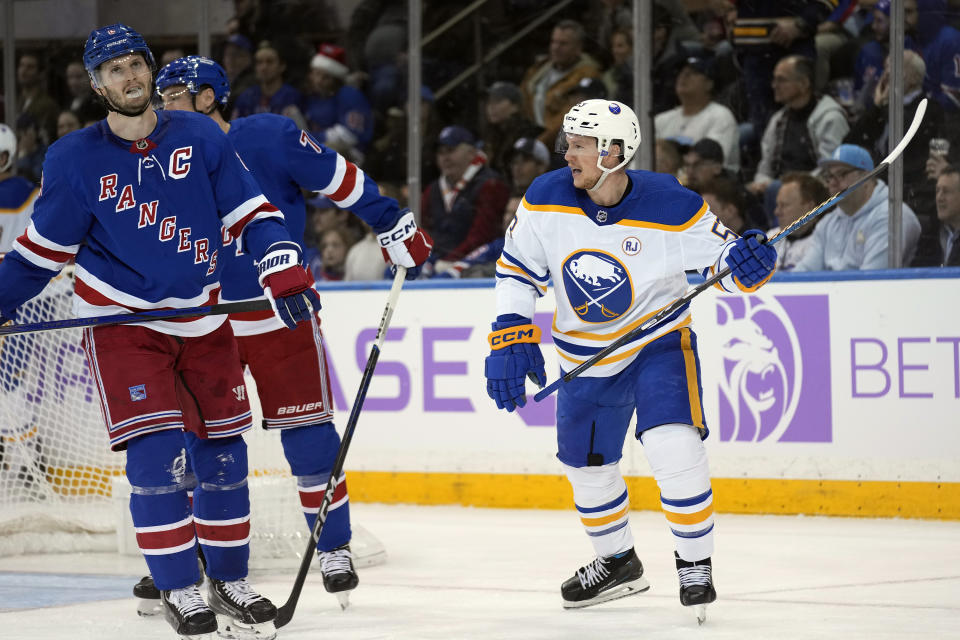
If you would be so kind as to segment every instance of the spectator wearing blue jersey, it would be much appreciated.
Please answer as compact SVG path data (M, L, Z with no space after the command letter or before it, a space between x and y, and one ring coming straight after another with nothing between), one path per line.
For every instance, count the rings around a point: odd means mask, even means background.
M256 83L238 96L231 117L233 119L259 113L271 113L283 115L291 118L302 128L306 128L304 118L301 110L302 96L298 90L283 80L286 69L286 63L279 50L269 41L260 41L254 56L254 64Z
M960 68L957 61L960 60L960 31L950 25L946 18L946 0L904 0L905 21L909 27L908 15L916 11L916 37L926 65L926 74L924 82L924 90L927 95L941 104L948 113L960 115Z
M379 268L402 264L409 279L416 278L430 251L431 239L418 228L410 211L401 208L396 200L380 195L377 184L356 165L322 144L288 118L266 113L226 121L222 115L230 90L223 68L208 58L193 55L173 62L158 73L157 86L166 110L206 113L232 143L243 162L268 197L282 208L284 225L296 245L302 248L307 220L302 192L317 192L327 200L312 202L319 208L351 211L371 226L377 234ZM312 529L341 443L333 422L332 393L318 318L289 332L266 315L255 312L230 316L241 363L247 366L255 380L266 429L277 431L296 483L307 526ZM348 593L359 584L349 545L351 538L348 492L344 475L340 477L317 547L325 587L346 605ZM222 300L248 300L262 295L257 288L257 266L249 253L237 250L234 238L225 235L222 253ZM337 273L342 257L322 250L321 276ZM325 225L337 222L338 214L323 215ZM326 241L329 230L325 229L320 241Z
M354 162L362 163L373 136L373 114L369 102L360 90L345 83L349 72L344 49L336 45L325 43L320 45L310 64L309 82L310 92L304 97L304 112L310 132L322 143L335 150Z
M890 15L890 0L878 0L874 6L872 12L873 19L869 27L873 36L871 40L865 43L858 51L854 67L853 86L855 109L858 112L868 109L874 105L874 91L884 70L884 64L888 53L889 43ZM912 40L908 34L905 41L905 48L913 48Z
M232 33L223 45L222 56L222 64L231 87L231 95L224 110L226 114L232 114L236 98L256 83L253 65L253 45L247 37L240 33Z

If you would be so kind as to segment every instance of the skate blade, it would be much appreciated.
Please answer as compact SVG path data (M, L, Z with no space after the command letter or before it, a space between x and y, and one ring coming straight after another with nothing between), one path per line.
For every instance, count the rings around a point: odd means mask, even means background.
M195 635L188 635L178 634L177 637L181 640L217 640L217 632L210 632L212 633L207 633Z
M161 615L163 611L163 606L160 600L139 600L137 607L137 614L141 617L155 617Z
M693 606L697 618L698 625L702 625L706 620L706 604L701 604Z
M624 583L589 600L573 602L567 601L563 601L563 608L568 609L574 609L583 608L645 592L650 589L650 583L642 576L631 582Z
M349 597L350 590L345 591L334 593L339 603L342 610L345 610L350 606Z
M228 616L217 614L218 627L216 637L226 640L274 640L277 636L277 632L275 627L273 621L256 624L248 624L240 623Z

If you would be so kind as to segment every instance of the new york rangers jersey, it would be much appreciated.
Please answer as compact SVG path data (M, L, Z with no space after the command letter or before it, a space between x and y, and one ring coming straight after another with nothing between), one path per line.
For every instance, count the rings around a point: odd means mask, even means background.
M363 171L334 151L320 144L308 133L300 129L288 118L272 114L259 114L231 121L228 137L269 201L282 211L290 237L302 246L306 221L302 190L321 192L340 208L348 208L378 232L390 230L399 218L399 205L395 200L381 196L375 182L366 178ZM263 297L252 256L238 251L237 245L225 230L223 241L224 272L221 277L223 300L237 301ZM250 335L278 329L284 325L270 311L263 313L249 313L230 316L235 335Z
M81 317L116 314L148 309L189 307L217 303L219 295L219 249L222 226L244 241L248 251L260 258L271 243L288 239L281 213L269 203L217 125L205 115L182 112L159 112L157 126L148 137L132 143L113 134L105 120L54 142L46 154L41 190L31 223L0 266L0 310L9 313L40 290L69 260L76 259L75 313ZM156 321L144 324L157 331L184 336L206 335L226 319L215 315L176 321Z
M568 169L555 170L537 178L529 188L507 233L503 252L497 263L497 314L517 314L532 319L537 297L543 295L552 277L557 305L551 333L564 370L572 369L682 296L687 290L686 270L696 270L708 274L719 266L737 235L723 226L699 195L681 186L673 176L644 171L627 171L631 184L621 202L613 207L596 206L584 190L574 188ZM616 350L581 375L595 377L612 376L627 367L646 343L692 322L688 304L683 306L661 323ZM743 289L728 276L719 283L724 290Z
M0 255L8 252L12 249L14 240L26 229L33 211L34 204L39 192L38 187L24 177L12 176L0 182Z

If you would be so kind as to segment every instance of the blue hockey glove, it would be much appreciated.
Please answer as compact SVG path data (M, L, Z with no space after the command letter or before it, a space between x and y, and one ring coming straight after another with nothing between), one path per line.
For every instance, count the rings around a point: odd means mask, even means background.
M319 295L313 287L313 280L301 264L301 251L297 243L286 241L272 244L258 264L259 281L277 317L290 329L295 329L298 322L309 321L312 315L321 308Z
M541 387L546 383L545 365L539 345L540 337L540 328L530 323L529 319L513 314L498 317L497 322L492 323L492 331L487 338L492 351L485 361L485 373L487 380L487 393L495 402L498 408L512 412L515 408L524 406L526 401L525 377L529 376L532 381Z
M776 249L766 242L766 236L761 230L752 229L747 231L734 242L725 260L735 278L746 288L753 289L764 283L772 274L776 266L777 254Z

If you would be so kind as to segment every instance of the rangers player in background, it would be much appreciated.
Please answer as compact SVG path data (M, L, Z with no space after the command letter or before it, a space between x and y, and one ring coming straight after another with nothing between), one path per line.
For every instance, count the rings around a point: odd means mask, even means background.
M166 111L202 112L216 122L232 143L271 203L281 207L289 234L302 247L306 218L302 190L318 191L340 207L348 207L378 233L385 258L408 268L407 279L415 278L430 252L431 238L417 228L411 212L400 209L396 200L380 195L377 184L352 163L317 141L288 118L272 114L258 114L228 122L222 117L231 92L227 76L220 64L200 56L188 56L168 63L157 75L156 85ZM242 363L251 369L263 410L265 428L279 431L284 453L298 483L299 495L308 526L312 530L340 443L333 421L332 397L319 322L305 323L288 332L270 313L250 312L230 316ZM325 588L347 606L347 593L359 584L349 546L351 535L347 489L344 476L340 477L317 547ZM262 298L252 257L240 250L231 236L225 233L219 259L223 266L221 299L236 301ZM134 591L141 598L155 598L147 577Z
M0 124L0 256L10 251L16 238L26 229L33 211L34 204L39 192L38 187L27 179L14 175L14 164L16 159L17 141L15 132L8 125Z
M529 374L540 386L546 381L538 328L532 324L536 303L552 277L557 305L552 334L564 370L572 369L686 293L686 269L709 273L729 265L733 273L719 282L724 291L753 291L771 277L777 256L760 231L749 231L741 238L723 226L698 194L680 186L674 176L625 169L640 144L639 124L632 110L620 102L592 99L573 106L564 118L560 144L568 167L539 176L530 186L508 231L496 275L497 318L489 338L491 352L485 361L488 395L507 412L525 404L524 378ZM637 418L636 430L660 490L662 508L674 537L682 605L695 607L702 623L706 605L717 598L712 580L713 526L712 494L704 439L708 432L702 407L696 339L688 304L560 388L557 404L558 457L573 488L575 504L598 557L561 585L564 608L584 607L648 590L628 523L628 494L619 466L625 435L635 410Z
M36 295L71 259L76 261L74 305L79 317L93 317L149 309L188 308L217 302L220 293L218 260L221 229L225 227L260 264L259 279L279 318L291 329L312 318L320 300L301 262L300 246L291 241L279 210L268 202L229 142L212 121L196 114L152 111L154 57L141 35L123 24L92 30L82 56L93 87L109 111L106 119L54 142L46 154L41 190L31 222L0 265L0 315L14 320L19 306ZM126 450L126 475L132 486L130 508L139 546L161 595L165 615L180 637L207 638L217 632L219 614L228 632L272 637L276 607L247 583L249 524L246 445L240 435L253 425L236 344L227 318L216 314L129 325L101 325L85 329L82 344L98 391L112 450ZM209 606L195 585L200 577L196 560L198 538L207 562ZM189 448L198 480L192 507L187 499L186 452Z

